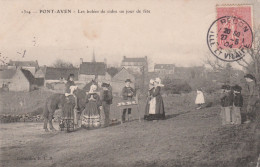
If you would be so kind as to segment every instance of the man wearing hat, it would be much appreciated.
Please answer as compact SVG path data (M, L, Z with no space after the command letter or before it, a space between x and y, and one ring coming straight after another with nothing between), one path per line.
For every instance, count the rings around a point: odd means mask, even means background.
M135 96L135 92L134 89L129 85L133 82L129 79L126 79L125 82L125 86L122 91L123 100L126 101L132 101L134 94ZM123 109L122 121L125 122L125 115L127 111L129 115L130 113L131 115L131 108L125 108L127 109Z
M233 91L233 100L232 115L231 113L232 119L232 123L237 124L235 125L240 125L241 123L241 108L243 105L243 98L241 94L241 92L242 88L238 85L236 85L232 87Z
M112 103L113 98L112 93L112 88L109 83L102 83L101 88L102 86L101 95L101 99L104 112L105 118L104 123L104 127L110 126L109 125L110 121L109 116L110 110L110 106Z
M222 125L231 124L231 108L233 104L233 94L232 94L230 85L223 85L221 89L222 89L222 94L220 99L221 101L221 111Z
M253 118L252 119L252 114L253 114L255 110L258 97L256 83L256 78L251 74L246 74L244 77L247 83L249 95L248 99L247 112L246 119L245 123L249 123Z
M69 74L68 79L67 77L67 81L65 85L65 93L69 94L67 95L73 94L71 92L71 88L69 87L74 86L75 86L74 78L74 74Z

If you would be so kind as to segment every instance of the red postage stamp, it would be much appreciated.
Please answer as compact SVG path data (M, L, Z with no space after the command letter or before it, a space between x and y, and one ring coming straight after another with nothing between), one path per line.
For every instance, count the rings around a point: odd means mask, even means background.
M224 48L243 48L241 47L251 48L252 36L250 33L245 33L248 31L250 26L252 29L252 10L251 6L247 5L249 6L217 6L217 18L222 18L217 24L217 25L219 32L218 39L219 47ZM226 17L226 16L230 16L231 17Z
M216 10L217 12L217 19L213 22L208 31L207 40L209 48L213 55L220 59L224 61L234 61L242 59L246 54L246 49L250 48L252 47L253 37L252 28L253 24L252 17L252 6L248 5L243 5L233 6L228 5L224 6L217 6Z

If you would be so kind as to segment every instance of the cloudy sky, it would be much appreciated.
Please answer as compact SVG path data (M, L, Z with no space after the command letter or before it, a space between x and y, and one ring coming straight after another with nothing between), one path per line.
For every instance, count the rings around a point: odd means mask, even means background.
M82 58L86 61L91 61L94 49L97 61L103 61L105 57L109 64L119 64L123 56L132 57L138 57L147 56L154 63L172 63L181 66L201 65L203 59L209 52L206 41L206 37L207 31L212 22L216 19L216 4L253 4L254 9L253 13L254 19L253 18L254 25L259 25L260 21L260 0L254 0L219 1L215 0L173 0L169 1L157 0L152 1L146 0L125 0L121 1L115 0L92 1L74 0L15 0L9 1L5 0L1 0L0 5L0 49L1 55L13 60L38 60L40 65L51 65L56 59L60 58L71 62L76 65L79 64L79 59ZM97 10L142 10L150 10L150 13L121 14L117 13L111 14L81 14L77 13L78 10L92 10ZM48 14L40 13L40 10L48 10L69 9L76 12L70 14ZM34 12L30 14L21 13L23 10Z

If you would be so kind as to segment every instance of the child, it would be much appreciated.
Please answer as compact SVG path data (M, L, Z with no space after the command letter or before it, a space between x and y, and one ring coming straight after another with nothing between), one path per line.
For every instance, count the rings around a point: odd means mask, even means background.
M201 88L197 90L197 94L195 102L195 104L196 104L199 106L195 109L201 109L203 104L205 103L204 95Z
M126 101L132 101L134 95L135 95L134 91L135 92L133 88L129 85L133 82L129 79L127 79L126 78L125 83L126 84L122 91L123 100ZM131 108L126 108L128 109L123 109L122 121L125 122L125 117L127 111L129 115L130 113L131 115Z
M232 87L233 91L234 98L233 100L232 115L231 114L232 118L232 123L238 125L242 124L241 123L241 108L243 105L243 98L241 94L241 92L242 88L238 85L236 85Z
M231 124L231 108L233 104L233 96L231 91L231 87L228 85L223 85L221 89L222 89L222 94L220 100L221 98L221 111L222 125Z

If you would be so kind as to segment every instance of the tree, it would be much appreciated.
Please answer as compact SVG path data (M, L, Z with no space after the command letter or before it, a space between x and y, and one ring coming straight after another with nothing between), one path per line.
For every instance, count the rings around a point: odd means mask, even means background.
M56 68L73 68L74 67L72 63L68 62L65 61L61 59L57 59L57 61L56 59L52 66Z
M258 87L260 90L260 24L257 29L254 31L254 35L253 36L254 42L252 47L247 49L247 52L249 56L250 56L248 60L247 60L244 58L239 61L237 61L238 64L244 68L247 72L252 74L255 76ZM259 96L259 92L258 90L258 94Z
M114 67L110 67L106 69L108 70L107 71L108 73L111 77L115 76L118 72L118 68Z
M225 62L220 60L215 57L208 54L207 53L206 60L204 60L204 62L205 64L210 66L215 73L220 75L216 76L216 80L220 81L226 84L232 84L232 79L234 71L235 71L229 62Z

